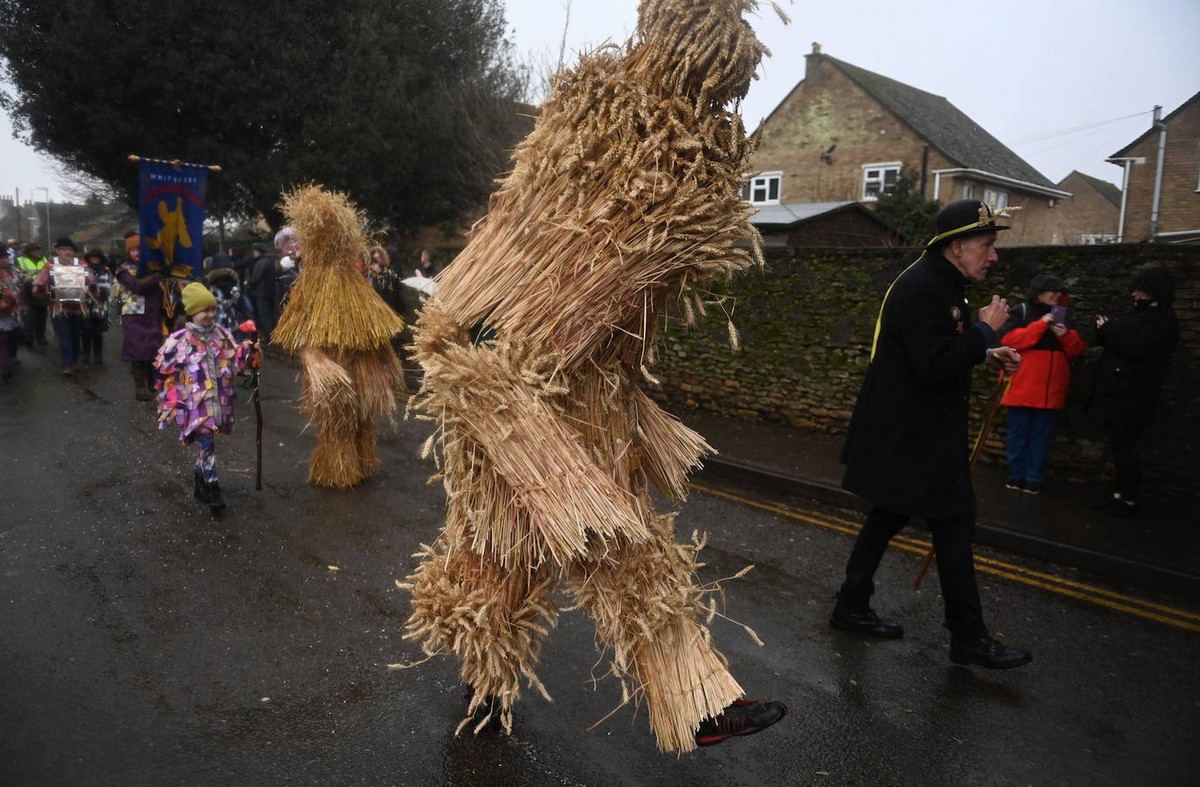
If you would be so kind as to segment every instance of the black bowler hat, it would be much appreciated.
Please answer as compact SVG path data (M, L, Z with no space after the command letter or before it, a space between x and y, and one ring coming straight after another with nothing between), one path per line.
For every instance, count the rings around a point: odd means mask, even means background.
M1008 209L995 213L986 203L973 199L961 199L948 204L936 216L936 234L927 245L928 249L944 244L953 239L976 234L995 232L1010 229L1009 227L998 225L995 219L1007 214Z

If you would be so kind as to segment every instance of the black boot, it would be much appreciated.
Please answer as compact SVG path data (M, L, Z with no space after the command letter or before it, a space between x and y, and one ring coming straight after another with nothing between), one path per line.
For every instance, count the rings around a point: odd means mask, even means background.
M194 471L194 498L206 506L209 502L209 497L206 484L204 482L202 473L198 471Z
M208 497L207 501L211 511L214 514L224 509L226 504L222 497L218 482L214 481L205 483L206 491Z
M93 361L97 364L103 364L103 334L98 332L93 335Z

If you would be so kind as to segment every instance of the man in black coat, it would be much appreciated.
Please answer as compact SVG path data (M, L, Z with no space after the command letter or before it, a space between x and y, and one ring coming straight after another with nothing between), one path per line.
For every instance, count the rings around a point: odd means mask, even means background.
M832 627L887 638L900 638L904 630L899 624L879 618L870 606L874 575L889 542L912 518L925 519L931 529L945 609L945 624L951 633L950 657L953 662L1001 669L1020 666L1033 659L1027 651L1006 646L990 636L984 624L972 558L976 503L968 468L968 405L973 366L986 362L1014 373L1021 359L1014 349L997 346L997 332L1007 320L1007 302L995 295L973 321L965 292L968 282L984 282L989 267L999 259L994 246L1001 227L989 207L976 200L959 200L948 205L936 216L937 235L928 243L925 253L893 282L884 299L877 322L871 360L850 423L842 457L846 467L843 486L873 504L853 548L831 620Z
M261 341L265 343L269 341L277 319L276 309L277 301L276 281L278 272L275 258L271 254L271 245L264 243L254 243L252 247L253 262L248 279L248 286L255 312L255 321Z
M1105 315L1097 316L1096 340L1103 348L1087 413L1103 423L1115 470L1114 493L1099 508L1106 513L1120 518L1137 514L1141 471L1138 444L1144 431L1152 421L1157 407L1166 365L1179 340L1178 321L1173 309L1174 284L1169 272L1160 265L1149 265L1139 270L1131 283L1133 307L1129 314L1111 320Z

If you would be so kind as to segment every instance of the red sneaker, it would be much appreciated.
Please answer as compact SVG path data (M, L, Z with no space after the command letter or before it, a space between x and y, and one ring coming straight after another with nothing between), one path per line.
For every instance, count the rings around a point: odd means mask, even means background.
M711 746L722 742L732 737L755 734L778 722L788 714L788 708L778 701L762 701L741 699L735 701L720 714L702 721L694 736L697 746Z

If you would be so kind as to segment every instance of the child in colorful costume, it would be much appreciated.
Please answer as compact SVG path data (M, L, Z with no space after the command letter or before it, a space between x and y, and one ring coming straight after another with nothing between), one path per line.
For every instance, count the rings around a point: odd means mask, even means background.
M216 433L231 433L234 426L234 377L244 369L257 346L249 340L237 343L230 332L216 323L216 299L203 284L192 282L183 289L182 302L189 319L185 327L171 334L159 349L154 364L157 375L159 429L174 425L180 428L180 444L194 444L197 448L197 457L194 467L194 497L216 513L225 507L218 481L215 452Z

